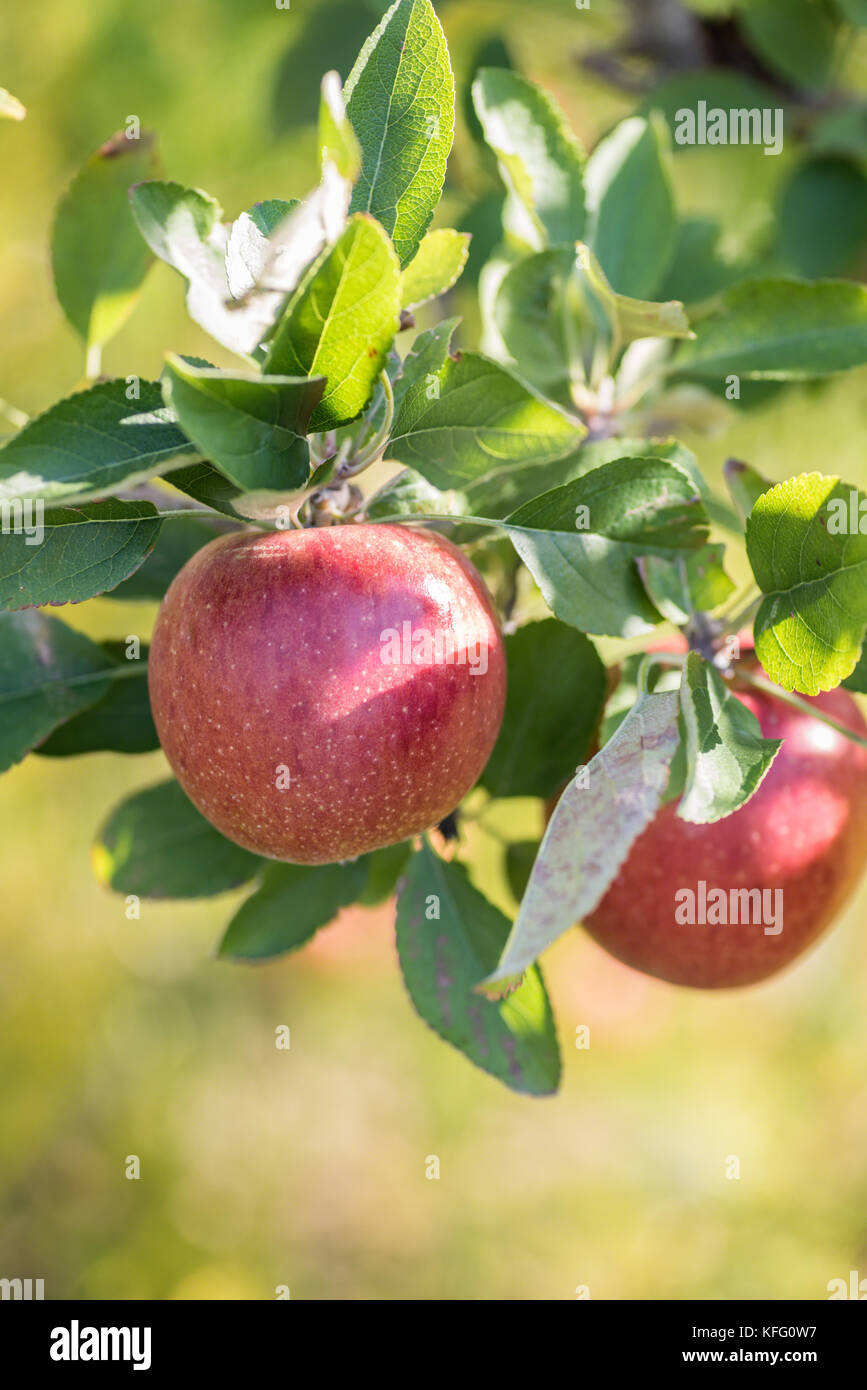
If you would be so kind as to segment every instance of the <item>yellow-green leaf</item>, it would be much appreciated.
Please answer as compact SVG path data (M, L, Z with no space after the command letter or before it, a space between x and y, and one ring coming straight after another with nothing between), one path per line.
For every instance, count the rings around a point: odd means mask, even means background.
M86 163L58 204L52 237L52 262L57 295L66 317L89 349L103 344L115 334L131 312L153 258L137 227L130 208L129 191L133 185L156 176L159 164L152 135L144 134L133 140L121 132L101 147Z
M367 405L400 324L400 267L388 236L379 223L365 213L353 215L335 245L320 258L302 282L277 327L264 366L268 375L326 377L325 394L313 413L310 428L315 431L328 430L356 418Z
M470 235L450 229L439 229L426 234L415 256L403 273L401 284L401 304L403 309L414 309L452 288L464 270L469 253Z
M812 473L789 479L759 496L748 520L746 536L748 555L756 579L765 596L755 622L756 653L769 676L785 689L811 695L834 688L855 671L867 627L867 497L835 477Z

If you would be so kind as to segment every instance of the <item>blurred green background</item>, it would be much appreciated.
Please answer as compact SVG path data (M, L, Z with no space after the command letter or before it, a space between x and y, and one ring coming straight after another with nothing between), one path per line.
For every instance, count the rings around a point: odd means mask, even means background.
M90 877L89 844L114 802L165 775L161 755L26 761L0 783L3 877L0 916L0 1276L45 1278L47 1298L271 1298L282 1284L298 1299L571 1299L585 1285L593 1298L825 1298L828 1280L867 1270L867 886L820 949L776 983L719 997L678 991L624 969L576 931L550 951L544 968L560 1023L565 1079L558 1098L536 1103L507 1093L428 1032L413 1014L395 966L391 909L348 912L300 955L261 969L215 963L212 952L236 899L188 905L144 903L137 922ZM27 104L25 123L0 122L0 396L31 413L74 389L83 375L81 348L52 297L48 247L54 203L82 161L132 114L158 132L167 175L214 193L232 216L259 198L299 196L316 180L314 120L319 74L332 66L343 74L384 6L375 0L293 0L289 11L262 0L156 0L137 8L118 0L40 0L39 7L5 7L0 27L0 81ZM684 150L674 158L681 207L719 221L721 261L819 273L864 274L863 151L844 142L817 171L805 152L820 119L867 92L866 42L847 33L828 75L800 74L797 114L779 159L753 149ZM716 76L657 62L650 52L612 55L634 19L629 5L600 0L580 11L568 0L455 0L439 4L461 88L479 59L511 62L553 90L587 146L637 103L667 105L672 80L711 93ZM766 395L712 440L684 435L712 479L728 455L743 457L775 479L817 467L865 487L866 373ZM225 359L185 316L181 282L161 265L152 270L137 310L105 353L106 372L157 376L165 348ZM470 221L482 246L497 183L463 118L439 222ZM149 635L154 609L99 600L62 615L99 638ZM844 183L843 213L816 217L823 202L790 192L803 170ZM476 830L480 884L508 908L497 839ZM702 64L725 55L726 0L696 0L721 28L702 31ZM539 804L513 803L488 818L513 833L539 831ZM792 94L792 74L757 72L741 56L735 78ZM456 296L468 343L478 329L471 292ZM275 1049L278 1026L291 1027L291 1050ZM127 1155L140 1156L141 1179L125 1178ZM590 1050L574 1046L579 1027L590 1026ZM430 1155L440 1159L440 1179L425 1177ZM740 1179L726 1178L729 1156L740 1159Z

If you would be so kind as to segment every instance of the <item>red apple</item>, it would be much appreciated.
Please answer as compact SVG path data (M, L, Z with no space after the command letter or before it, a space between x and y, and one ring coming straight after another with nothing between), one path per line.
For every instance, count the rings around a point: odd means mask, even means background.
M629 966L674 983L706 988L746 985L768 978L802 954L835 918L849 898L867 862L867 750L826 725L766 694L745 687L736 694L758 719L765 737L785 740L777 757L756 795L735 813L712 825L694 825L677 818L675 803L664 806L634 845L611 888L583 924L598 943ZM807 701L861 735L867 735L867 726L851 696L840 688ZM732 896L732 889L768 891L759 909L758 899Z
M496 741L503 715L506 675L503 643L491 600L478 573L455 545L437 534L393 525L348 524L329 528L223 536L197 552L172 582L157 620L149 657L149 692L160 741L177 778L198 808L226 837L263 856L307 865L339 861L404 839L444 819L477 780Z

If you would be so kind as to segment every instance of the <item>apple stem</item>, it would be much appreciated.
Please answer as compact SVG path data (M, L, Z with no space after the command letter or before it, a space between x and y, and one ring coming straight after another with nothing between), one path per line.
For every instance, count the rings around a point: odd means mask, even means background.
M867 748L867 738L858 734L842 722L818 709L796 694L785 690L761 674L744 670L737 670L736 678L827 725L862 747Z
M0 417L6 420L16 429L22 429L29 421L30 417L24 411L20 410L1 398L0 400Z
M99 342L90 344L87 350L85 370L86 379L90 382L94 382L100 375L102 363L102 346Z
M324 434L308 436L308 444L311 460L316 468L321 467L326 462L334 457L337 451L336 436L335 431L330 431Z
M755 585L751 585L744 595L739 598L736 610L723 618L724 626L722 630L723 634L738 633L742 626L754 618L762 601L763 597Z
M686 655L677 653L660 652L646 653L638 667L636 678L636 685L639 694L649 693L649 672L656 665L679 667L684 667L686 660Z
M693 612L682 630L690 648L709 661L714 662L721 644L721 629L718 623L703 612Z
M356 476L382 458L389 442L395 414L395 402L392 384L387 371L383 371L380 378L385 397L385 417L382 424L366 447L354 459L341 461L336 471L336 477L341 480Z
M345 492L345 483L340 483L305 490L294 499L289 509L289 529L306 529L317 524L315 519L316 505L312 509L307 505L315 499L319 502L323 502L330 491ZM353 445L352 438L346 438L341 444L335 458L335 476L340 479L342 465L351 452ZM317 454L310 441L311 459L317 463ZM320 463L328 460L319 460Z

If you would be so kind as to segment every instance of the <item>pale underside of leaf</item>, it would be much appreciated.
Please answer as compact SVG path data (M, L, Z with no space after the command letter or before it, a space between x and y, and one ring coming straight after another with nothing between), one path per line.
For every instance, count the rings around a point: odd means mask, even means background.
M531 248L541 250L547 245L573 244L585 232L584 151L568 126L563 113L549 95L522 76L507 69L482 68L473 85L473 101L487 141L498 159L503 180L510 192L509 203Z
M588 764L585 777L576 777L561 796L544 836L517 919L490 982L502 982L521 974L554 940L592 911L603 897L636 840L656 814L666 786L669 767L678 745L678 695L673 692L642 695L609 741Z

